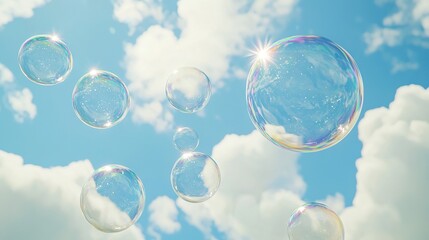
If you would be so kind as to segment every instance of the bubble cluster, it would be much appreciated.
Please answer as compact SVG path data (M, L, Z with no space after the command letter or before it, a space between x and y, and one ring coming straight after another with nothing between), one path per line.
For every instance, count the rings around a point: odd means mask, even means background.
M75 112L81 121L90 126L96 128L108 128L117 124L126 117L130 103L129 93L126 86L121 79L112 73L105 71L93 70L86 74L78 80L75 86L72 97L73 99L73 105Z
M246 94L249 114L254 125L264 136L277 145L292 150L306 152L323 150L339 142L351 131L359 116L363 100L363 86L360 73L355 62L349 53L337 44L325 38L316 36L295 36L283 39L256 53L254 62L248 76Z
M344 230L343 225L340 219L335 212L331 210L326 206L320 203L310 203L302 206L296 210L291 217L289 221L288 228L288 234L290 240L344 240Z
M178 110L185 113L193 113L202 110L207 104L210 98L211 94L211 84L209 79L205 73L195 68L191 67L184 67L176 70L168 77L167 82L165 88L167 98L171 105Z
M197 147L199 143L199 139L197 133L192 129L188 127L178 127L173 137L173 142L176 149L181 152L189 152L194 151Z
M26 40L21 47L18 54L18 62L21 70L28 79L38 84L45 85L54 85L63 82L71 72L73 63L72 55L66 44L57 37L52 35L37 35Z
M218 189L220 184L221 178L220 172L217 164L211 157L199 152L189 152L183 154L176 162L171 172L171 183L176 194L183 199L189 202L197 203L205 201L212 197Z
M143 185L141 181L135 173L129 169L125 167L117 165L107 165L95 171L82 189L80 203L82 212L89 223L90 223L96 228L104 232L117 232L125 230L136 222L142 213L145 202L145 195Z

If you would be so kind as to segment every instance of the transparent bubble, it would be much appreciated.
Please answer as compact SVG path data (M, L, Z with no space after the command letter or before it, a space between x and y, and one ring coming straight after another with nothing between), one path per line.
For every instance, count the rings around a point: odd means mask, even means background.
M96 128L108 128L117 124L126 117L130 103L129 94L127 88L120 78L112 73L105 71L93 70L80 78L76 84L73 93L73 105L75 112L81 121L90 126Z
M211 84L209 79L206 74L199 70L195 68L191 67L184 67L176 70L168 77L165 89L167 98L173 107L182 112L187 113L193 113L202 110L207 104L210 98L211 94Z
M38 84L45 85L53 85L64 81L72 70L73 61L72 59L72 55L65 43L56 36L50 35L37 35L26 40L21 47L18 54L18 61L21 70L28 79Z
M145 202L145 196L143 184L136 174L128 168L117 165L107 165L95 171L82 189L80 203L82 212L89 223L90 223L96 228L104 232L117 232L125 230L136 222L142 214Z
M344 240L344 230L343 225L340 219L335 212L331 210L326 206L320 203L310 203L302 206L296 210L291 217L289 221L288 228L288 234L290 240Z
M174 146L175 146L178 151L183 152L189 152L194 151L197 147L199 143L199 138L196 132L192 129L188 127L181 127L176 130L176 131L173 137Z
M246 94L249 114L255 126L264 136L277 145L292 150L305 152L322 150L332 146L340 141L351 131L359 116L363 100L363 86L361 76L355 61L344 49L335 43L325 38L316 36L295 36L283 39L266 48L256 52L255 60L248 75Z
M218 189L221 181L220 171L217 164L211 157L199 152L189 152L183 154L175 163L171 173L171 181L173 189L178 196L189 202L197 203L205 201L212 197Z

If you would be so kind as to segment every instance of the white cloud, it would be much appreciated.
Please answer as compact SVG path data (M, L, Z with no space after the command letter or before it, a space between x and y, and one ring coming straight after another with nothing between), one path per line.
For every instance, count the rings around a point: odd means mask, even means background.
M0 151L0 206L4 206L0 218L0 224L3 228L0 232L0 239L15 239L74 240L78 239L83 240L143 240L144 238L140 230L134 226L124 232L115 234L106 234L97 230L86 221L79 207L81 187L93 172L93 168L89 161L74 162L67 166L63 167L44 168L33 165L25 164L20 156Z
M357 161L357 191L352 207L346 209L342 216L346 229L348 239L355 240L372 240L387 239L392 240L415 239L426 239L429 234L427 226L429 219L429 206L427 202L429 191L427 184L429 180L429 162L427 158L429 154L429 143L427 139L429 132L429 90L416 85L412 85L399 88L394 101L390 104L389 108L380 108L368 111L359 126L359 137L363 143L362 158Z
M279 239L285 236L287 222L294 209L303 203L300 198L305 189L305 184L298 173L297 164L297 153L284 150L267 141L259 132L255 131L247 135L241 136L232 134L225 137L219 144L214 147L212 156L217 162L222 173L222 181L219 189L215 196L201 204L192 204L178 199L177 203L181 210L186 213L188 221L206 234L207 238L214 238L211 234L211 229L214 225L218 230L225 233L229 239Z
M376 0L376 2L382 5L388 2L392 2L396 5L397 11L392 14L385 17L382 26L374 27L371 31L364 33L364 39L367 44L367 53L371 53L376 51L385 45L392 47L397 46L404 42L421 46L428 47L429 41L428 42L429 32L429 2L426 0L406 0L384 1Z
M137 106L133 114L133 119L138 122L143 122L158 126L157 130L166 130L173 122L173 117L165 118L148 119L148 113L142 115L140 106L157 103L162 106L162 113L156 112L157 115L163 116L169 111L166 107L164 88L167 76L177 68L185 66L194 66L207 74L215 88L223 86L223 79L234 74L237 68L231 64L231 57L246 53L246 40L265 34L277 25L280 19L283 24L295 6L297 0L254 1L244 0L235 1L223 0L214 1L206 0L180 0L177 4L177 18L172 30L170 22L164 22L150 27L138 37L135 43L126 43L125 48L125 60L126 76L130 81L129 88ZM163 122L158 125L158 119Z
M0 0L0 27L10 22L15 18L18 17L25 18L29 18L33 16L33 12L34 8L40 7L50 1L48 0L12 0L14 1L8 0Z
M130 34L134 34L137 26L147 18L152 17L159 21L160 21L164 18L162 10L162 7L159 2L151 0L114 0L114 15L115 19L122 23L124 23L128 25L130 29Z
M9 84L13 82L14 78L12 73L7 67L0 63L0 85L2 85Z
M149 219L150 225L147 232L157 239L161 239L160 235L158 231L169 234L172 234L180 230L181 226L177 219L178 214L178 210L174 201L166 196L161 196L152 201L149 207L150 215Z
M35 104L33 102L33 97L32 93L28 88L24 88L24 89L16 91L13 91L9 92L7 96L9 104L14 112L14 117L16 121L22 123L26 118L33 119L34 119L37 113L37 108Z

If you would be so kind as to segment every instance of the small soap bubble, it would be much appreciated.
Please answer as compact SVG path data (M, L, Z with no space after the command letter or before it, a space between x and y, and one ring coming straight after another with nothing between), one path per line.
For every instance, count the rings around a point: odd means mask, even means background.
M26 40L21 47L18 54L18 62L21 70L26 77L33 82L43 85L54 85L63 82L71 72L73 63L72 55L66 44L56 36L52 35L37 35Z
M308 203L295 210L289 221L288 228L288 234L290 240L344 240L344 230L342 222L336 213L323 204L319 203Z
M248 76L246 95L249 114L254 125L267 139L280 146L291 150L303 152L319 151L330 147L342 140L353 128L359 117L363 100L363 85L361 75L355 62L350 54L337 44L325 38L316 36L294 36L279 41L255 52L255 59Z
M89 126L96 128L109 128L117 124L125 118L130 104L129 94L126 86L121 79L112 73L106 71L92 70L79 79L76 84L72 95L73 101L73 105L75 112L80 120Z
M168 77L167 82L165 88L167 98L171 105L178 110L187 113L193 113L202 110L207 104L210 98L211 94L211 84L209 79L206 74L198 69L191 67L184 67L176 70Z
M221 179L220 171L216 162L211 157L199 152L186 152L175 163L171 173L171 181L173 189L179 197L186 201L194 203L199 203L207 200L215 194L219 187Z
M80 205L83 213L88 222L101 231L110 233L123 231L133 225L139 218L142 214L145 202L145 196L143 184L136 174L128 168L118 165L107 165L95 171L83 187L81 192Z
M192 129L188 127L179 127L176 131L173 137L173 142L176 149L181 152L190 152L194 151L197 147L199 143L199 138L196 132Z

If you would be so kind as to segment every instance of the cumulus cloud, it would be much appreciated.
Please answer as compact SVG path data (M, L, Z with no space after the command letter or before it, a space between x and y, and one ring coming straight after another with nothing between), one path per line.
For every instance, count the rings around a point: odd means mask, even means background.
M362 156L357 162L357 190L352 206L344 208L344 196L338 193L321 200L340 215L343 220L347 239L354 240L381 240L425 239L429 233L426 225L429 221L429 207L426 203L429 193L427 186L429 179L429 163L427 159L429 152L429 144L427 140L429 133L429 90L418 86L412 85L399 88L395 98L388 108L380 108L368 111L359 125L359 137L363 144ZM305 190L305 184L298 172L297 159L298 155L276 147L255 131L247 136L227 135L213 150L213 156L222 171L223 181L218 193L211 199L201 204L191 204L179 199L176 204L184 212L189 223L201 230L210 239L216 239L212 233L214 228L233 240L272 239L286 239L286 226L289 218L294 209L303 203L302 195Z
M136 27L147 18L152 17L160 22L164 18L160 2L151 0L114 0L114 18L120 22L128 25L130 29L130 34L134 34Z
M48 0L12 0L14 1L6 0L0 0L0 27L1 27L10 22L15 18L19 17L24 18L29 18L33 16L33 11L34 9L43 5L50 1Z
M148 229L148 233L157 239L161 239L161 235L157 232L159 231L163 233L172 234L180 230L181 226L177 219L178 214L178 210L174 201L170 198L166 196L161 196L152 201L149 207L150 217L149 216L150 225Z
M429 162L426 158L429 154L429 145L427 138L429 131L429 90L416 85L412 85L399 88L394 101L390 104L389 108L380 108L368 111L359 126L359 137L363 144L362 156L357 162L357 191L352 207L347 208L342 216L346 229L348 239L357 240L372 240L387 239L391 240L414 239L425 239L429 234L427 226L429 219L429 206L426 202L429 196L429 190L427 186L429 179Z
M14 78L13 79L13 74L7 67L0 63L0 85L4 85L12 83Z
M225 233L229 239L278 239L285 236L287 222L294 209L303 203L301 197L305 190L305 184L298 172L297 160L298 154L280 148L267 141L258 131L254 131L248 135L227 135L219 144L214 147L212 156L217 162L222 172L222 183L216 195L209 200L201 204L192 204L181 200L177 201L178 206L186 214L188 222L198 228L206 234L207 238L215 238L211 233L212 226Z
M373 28L372 30L364 34L364 39L367 44L367 53L372 53L384 46L394 47L399 45L404 42L429 48L429 43L428 39L429 35L429 2L426 0L409 0L381 1L379 0L375 2L382 5L392 2L395 4L397 11L392 14L385 17L382 24Z
M33 119L35 118L37 112L37 108L35 104L33 102L33 97L32 93L28 88L24 88L24 89L16 91L9 92L7 97L9 102L10 106L14 112L14 117L16 121L22 123L26 118Z
M0 221L2 228L0 232L0 239L16 239L73 240L79 239L84 240L118 240L122 239L133 240L143 240L144 238L140 230L134 226L124 232L116 234L106 234L99 231L87 223L79 207L81 188L94 170L89 161L74 162L67 166L63 167L43 168L35 165L25 164L20 156L0 151L0 197L0 205L3 206Z
M37 112L37 108L33 101L33 95L31 91L27 88L19 90L15 90L16 88L14 81L14 76L12 72L4 65L0 63L0 87L2 87L6 93L7 98L7 102L14 113L14 117L16 121L22 123L26 119L35 119Z
M158 131L170 129L174 120L166 105L164 89L166 79L175 69L185 66L194 66L205 72L210 78L215 88L221 87L225 78L237 72L237 67L231 64L232 57L246 53L246 40L251 39L267 32L274 25L278 24L277 19L282 19L282 24L295 7L297 0L254 1L244 0L237 1L221 0L216 1L204 0L178 0L177 5L177 13L168 13L177 16L171 27L171 21L161 21L157 24L151 26L138 37L135 43L126 43L125 48L125 65L126 75L130 82L129 89L134 98L136 106L132 112L134 121L148 123L157 126ZM147 104L162 106L155 109L156 114L152 114ZM154 115L161 116L155 119L150 116ZM162 107L162 112L157 111Z

